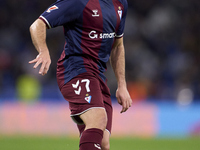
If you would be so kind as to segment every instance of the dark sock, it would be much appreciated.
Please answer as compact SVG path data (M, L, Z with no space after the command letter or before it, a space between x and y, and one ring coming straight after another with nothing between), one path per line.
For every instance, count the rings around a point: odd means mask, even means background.
M92 129L88 129L83 132L80 139L80 146L79 144L80 149L78 150L100 150L101 148L101 144L103 136L103 131L99 129L95 128L90 128Z

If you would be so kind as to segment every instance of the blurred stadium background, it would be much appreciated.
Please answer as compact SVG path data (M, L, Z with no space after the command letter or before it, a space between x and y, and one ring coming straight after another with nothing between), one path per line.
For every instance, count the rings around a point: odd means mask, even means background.
M106 75L108 79L108 85L111 91L114 108L114 117L112 138L119 138L122 142L123 138L138 139L158 139L162 138L173 139L188 139L194 141L193 146L199 145L200 135L200 0L128 0L129 4L129 8L126 25L124 40L126 51L126 75L129 91L133 100L133 106L126 114L120 114L120 106L116 103L115 92L117 86L114 74L109 63ZM32 68L28 61L36 57L37 53L32 44L29 32L29 27L32 23L54 0L43 1L35 0L0 0L0 108L0 145L7 142L5 137L10 137L9 143L18 135L27 137L32 136L37 136L60 137L67 136L71 137L78 136L75 124L71 120L69 116L68 104L63 98L59 91L56 81L56 63L64 46L64 40L62 27L54 29L48 30L47 35L47 42L50 50L52 61L51 67L48 73L45 77L38 75L38 70ZM162 141L158 142L162 144L158 149L168 149ZM182 143L188 143L190 150L192 150L192 146L187 142L183 141ZM137 148L141 150L149 149L147 148ZM8 150L9 146L2 148ZM132 150L134 147L126 148ZM152 149L156 150L156 146ZM169 140L165 143L170 143ZM199 149L195 147L194 150Z

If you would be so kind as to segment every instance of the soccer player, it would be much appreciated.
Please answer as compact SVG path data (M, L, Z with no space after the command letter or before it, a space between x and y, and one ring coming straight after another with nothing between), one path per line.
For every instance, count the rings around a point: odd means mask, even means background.
M124 52L123 35L126 15L127 13L127 0L58 0L48 8L30 27L31 38L36 49L39 53L35 59L28 63L35 63L33 68L37 68L41 64L39 74L44 75L48 72L51 61L49 52L46 41L46 28L50 29L59 26L63 26L65 38L65 46L57 65L57 79L58 85L63 96L69 103L72 119L78 124L78 128L80 132L80 150L110 150L109 140L112 123L112 107L110 95L110 92L106 84L106 80L104 73L106 70L106 64L110 57L110 59L118 84L116 95L118 102L122 107L121 113L125 112L131 106L132 101L126 87L125 74L125 63Z

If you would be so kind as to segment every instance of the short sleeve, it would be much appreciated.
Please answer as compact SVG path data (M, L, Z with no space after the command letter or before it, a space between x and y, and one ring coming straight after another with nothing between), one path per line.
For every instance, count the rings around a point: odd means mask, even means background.
M117 31L116 36L118 38L122 37L124 33L125 22L127 13L128 5L127 0L123 0L123 6L122 15L121 19L120 24Z
M43 20L46 24L48 28L53 28L59 26L61 26L65 24L73 21L77 19L80 15L83 10L83 6L80 0L59 0L53 4L46 10L41 14L39 18Z

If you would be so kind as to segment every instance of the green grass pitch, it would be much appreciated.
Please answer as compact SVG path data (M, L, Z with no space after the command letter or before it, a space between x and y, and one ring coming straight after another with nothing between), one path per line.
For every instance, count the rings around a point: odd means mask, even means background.
M111 144L111 150L200 150L200 138L176 138L172 139L160 138L151 138L153 139L145 138L147 139L130 138L126 137L128 138L111 138L110 142ZM0 150L78 150L78 142L79 142L78 138L62 137L36 137L24 136L16 137L18 136L10 137L0 136Z

